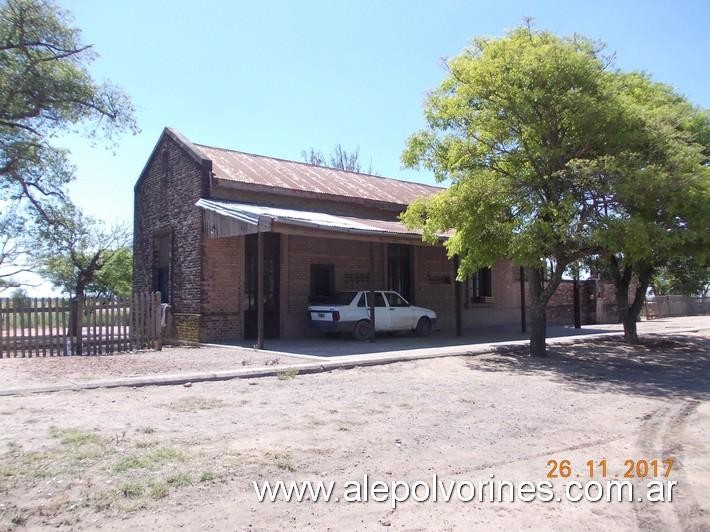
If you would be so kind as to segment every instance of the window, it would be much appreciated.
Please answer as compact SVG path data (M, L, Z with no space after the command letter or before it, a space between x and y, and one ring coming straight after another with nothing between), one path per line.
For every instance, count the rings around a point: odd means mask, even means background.
M381 292L375 292L375 307L386 307L385 300ZM369 306L370 292L366 292L361 298L362 299L358 302L358 306L362 307L363 306Z
M350 291L346 292L339 292L333 295L323 299L320 303L324 305L334 305L338 306L343 305L343 306L350 305L354 298L357 293L355 292Z
M487 267L480 269L469 278L466 284L467 292L467 302L472 303L488 303L492 302L492 269Z
M334 265L311 264L311 271L310 302L317 303L326 301L335 293L334 286Z
M169 155L168 151L165 147L161 153L161 169L164 180L167 180L169 173Z
M170 274L171 252L171 236L168 234L157 238L155 242L155 264L153 280L153 289L159 291L161 295L161 303L170 303Z
M387 292L386 295L390 307L408 307L409 305L404 299L397 294L393 292Z

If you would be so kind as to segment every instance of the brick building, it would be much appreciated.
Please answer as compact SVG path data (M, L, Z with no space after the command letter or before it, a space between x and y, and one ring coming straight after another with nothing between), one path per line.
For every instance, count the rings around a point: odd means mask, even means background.
M423 244L420 235L402 226L397 217L412 200L441 190L433 186L337 170L192 143L175 130L166 127L135 184L134 213L134 290L159 290L170 305L175 337L183 340L207 342L245 339L256 336L257 234L263 234L264 316L266 337L296 337L310 334L305 310L309 302L333 291L356 289L395 289L414 304L434 309L439 317L437 328L454 329L456 317L454 263L447 258L443 246ZM520 270L504 260L459 285L462 294L459 315L464 327L519 324L521 317ZM550 322L571 322L571 289L564 286L551 304ZM583 321L594 323L594 286L582 286Z

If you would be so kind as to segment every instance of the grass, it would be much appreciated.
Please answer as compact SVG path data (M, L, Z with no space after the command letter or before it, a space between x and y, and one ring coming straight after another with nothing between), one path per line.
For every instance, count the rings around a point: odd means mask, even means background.
M126 481L119 487L119 491L124 497L129 498L138 498L142 496L144 492L144 487L141 482L135 481Z
M201 475L199 481L202 482L210 482L215 480L216 479L216 475L211 471L204 471Z
M95 433L73 428L69 428L67 429L54 429L50 430L50 435L59 440L62 445L72 446L95 445L103 444L103 440Z
M179 412L193 412L201 410L207 410L221 407L225 404L223 400L203 397L186 397L170 403L168 404L170 408Z
M167 482L169 485L177 488L186 487L192 484L192 479L190 474L183 472L178 472L168 477Z
M217 479L218 475L212 471L200 468L201 461L190 463L186 454L179 445L148 436L155 431L150 427L137 428L133 440L123 432L114 437L103 437L100 432L73 427L62 428L50 427L49 440L44 446L26 450L14 440L7 443L7 451L0 449L0 531L10 524L13 506L3 508L4 498L40 488L44 494L33 507L28 507L29 514L16 512L19 520L33 515L59 519L56 523L69 522L76 517L77 508L90 508L97 512L106 512L126 514L148 507L152 501L163 499L174 491L187 488L198 482L209 483ZM222 404L210 400L209 404Z
M149 496L153 499L159 499L163 498L167 496L169 491L168 486L165 482L154 480L148 482L148 492Z
M141 449L149 448L158 445L157 441L147 439L143 439L136 442L135 445L136 448Z
M298 375L299 371L298 369L291 369L289 370L285 370L277 372L277 375L278 379L282 381L289 380L293 379Z
M146 452L133 454L124 457L114 464L112 470L115 473L123 473L130 470L154 468L165 462L181 461L185 458L180 451L172 447L162 446Z
M293 472L296 470L295 466L292 464L290 454L284 451L267 451L265 454L267 461L275 465L279 469L286 471Z

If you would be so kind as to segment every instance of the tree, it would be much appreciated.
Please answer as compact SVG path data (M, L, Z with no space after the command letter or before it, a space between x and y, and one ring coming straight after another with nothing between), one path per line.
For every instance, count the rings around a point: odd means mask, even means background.
M624 149L629 128L624 107L615 95L609 59L603 56L601 45L580 37L564 38L523 26L498 39L475 39L472 46L447 63L448 76L426 101L425 112L428 128L410 137L402 159L406 166L429 168L438 181L451 181L450 187L435 196L413 203L401 217L407 225L423 229L424 238L433 242L441 232L454 228L454 233L445 243L448 255L460 257L458 279L504 258L525 267L529 287L530 355L546 356L546 308L567 267L594 251L597 244L594 223L600 206L598 199L607 184L597 181L588 168L612 162Z
M645 74L617 74L618 91L630 116L642 126L629 144L627 153L602 169L597 176L609 184L600 225L605 229L599 232L602 270L615 284L619 320L624 326L624 336L627 343L638 344L637 323L648 288L659 271L672 267L682 276L692 275L693 268L702 275L702 268L710 258L710 208L710 171L708 167L710 146L710 120L706 112L696 108L669 87L652 81Z
M301 154L304 161L310 164L344 170L359 173L363 171L360 161L359 147L350 153L339 144L337 144L327 159L323 152L312 147L308 150L303 150ZM376 174L371 162L365 173L372 174Z
M652 280L651 285L654 295L677 295L700 296L705 297L710 291L710 260L706 260L703 264L693 257L684 257L672 260L658 271Z
M25 220L21 217L16 215L16 209L11 208L0 216L0 293L12 288L17 288L19 284L16 279L17 275L24 272L32 271L33 267L25 252L27 241L22 237L25 226Z
M52 140L61 134L79 132L94 140L102 136L111 146L120 131L137 132L132 105L123 91L108 83L97 83L87 69L96 56L91 46L82 43L80 31L74 27L71 16L49 0L7 0L0 5L0 205L13 212L15 223L2 225L0 236L8 249L12 248L15 258L24 256L27 250L22 248L22 233L28 222L36 221L45 225L55 223L51 213L63 211L61 205L66 199L65 187L74 177L74 167L69 163L67 151L53 145Z
M96 270L91 280L86 285L83 296L129 296L132 291L132 251L130 247L123 247L118 249L105 251L99 259L100 268ZM79 268L69 255L47 257L45 263L41 269L41 274L64 293L76 297L75 293ZM81 253L79 263L83 265L90 264L94 253Z
M125 272L117 276L111 273L111 269L117 270L126 269L126 248L130 240L130 232L128 226L122 225L109 228L82 213L73 205L67 204L60 210L51 213L55 223L48 225L38 224L35 235L37 247L33 254L41 265L40 273L69 295L78 300L106 285L107 280L116 281L116 289L125 290ZM110 272L103 278L99 277L99 272L108 267Z

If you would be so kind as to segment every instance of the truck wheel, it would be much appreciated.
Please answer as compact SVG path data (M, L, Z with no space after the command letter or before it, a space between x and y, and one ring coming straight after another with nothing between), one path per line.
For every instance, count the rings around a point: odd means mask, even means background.
M422 337L427 336L431 333L432 328L432 324L430 319L426 317L421 317L418 321L416 326L415 331L416 336Z
M355 339L360 341L364 341L369 339L371 334L371 323L367 320L359 320L356 324L353 330L353 335Z

